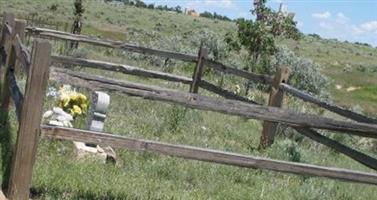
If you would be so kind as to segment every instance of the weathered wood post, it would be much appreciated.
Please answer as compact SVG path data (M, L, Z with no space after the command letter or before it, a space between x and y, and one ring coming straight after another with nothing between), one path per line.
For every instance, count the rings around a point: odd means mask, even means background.
M13 31L12 29L12 33L10 36L9 41L7 41L10 45L10 49L8 55L7 54L6 64L3 68L4 70L2 74L6 77L2 77L3 82L2 87L2 98L1 100L2 110L6 112L9 109L10 95L9 87L8 74L11 71L15 71L16 67L16 61L17 61L15 49L13 45L13 43L16 37L16 35L20 35L24 36L25 28L26 26L24 21L16 20L15 23Z
M283 91L278 89L280 88L280 83L287 83L289 76L290 72L289 68L285 67L281 67L276 73L272 84L269 100L268 106L277 107L281 107L283 102ZM259 148L263 149L273 144L274 140L274 139L278 125L278 123L265 121L263 123L263 128Z
M26 20L18 20L17 18L15 25L15 35L16 33L19 37L22 43L26 42L25 41L25 36ZM18 64L17 62L14 70L17 77L21 75L23 70L21 65L18 61Z
M198 93L199 86L204 69L205 60L207 59L208 55L208 49L204 47L201 46L198 55L198 59L193 75L193 80L190 86L190 93Z
M24 98L22 106L18 135L12 164L8 192L8 198L11 200L29 200L29 191L31 183L33 167L35 161L37 146L39 138L41 121L43 109L43 103L45 95L45 92L49 76L49 64L50 60L51 46L47 40L35 39L33 43L31 59L31 64L27 79Z
M0 75L0 80L1 104L1 108L3 113L7 113L8 112L9 102L9 98L10 98L8 86L7 75L9 68L12 64L14 64L16 59L14 51L12 47L12 43L15 33L14 28L15 30L15 18L13 14L11 13L5 13L4 15L3 22L3 26L2 35L0 43L1 52Z
M10 41L11 36L9 32L8 31L8 27L12 29L14 29L15 23L15 18L13 14L11 13L4 13L4 15L3 20L1 25L2 27L2 33L0 43L0 55L1 57L0 62L0 66L2 66L6 64L6 54L8 53L7 51L10 47L10 43L7 41Z

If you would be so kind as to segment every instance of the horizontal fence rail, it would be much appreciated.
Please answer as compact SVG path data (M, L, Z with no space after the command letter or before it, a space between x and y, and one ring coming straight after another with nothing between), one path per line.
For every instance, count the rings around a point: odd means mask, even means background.
M75 85L92 89L101 89L111 91L120 92L128 95L141 97L147 99L161 101L180 105L191 108L212 111L254 119L269 121L278 122L298 127L308 127L346 132L346 134L352 134L367 137L377 138L377 125L362 123L340 121L308 114L300 114L287 110L277 108L250 104L233 100L218 99L199 95L182 93L172 90L168 90L149 86L110 79L98 76L75 72L69 70L59 69L54 69L51 77L55 80L63 82L70 83Z
M59 39L72 41L79 42L105 47L120 49L137 53L146 54L164 57L175 59L188 62L196 62L198 56L179 53L148 48L144 47L140 47L135 45L129 44L119 41L105 40L91 37L87 36L74 34L53 30L48 29L31 27L26 27L27 31L32 34L42 37L45 37Z
M354 112L326 102L321 100L318 98L302 91L295 88L287 84L283 83L280 84L280 89L294 96L303 100L304 101L312 103L317 105L328 110L338 114L344 117L360 122L377 124L377 119L370 118L360 114Z
M263 84L268 84L266 85L272 84L273 78L272 76L260 74L251 73L244 70L237 69L233 67L230 67L218 62L211 60L206 60L206 65L216 70L227 74L231 74L237 76L247 79Z
M317 142L335 150L349 157L363 165L375 170L377 170L377 159L374 158L368 155L351 148L336 141L327 137L322 135L314 130L311 129L299 128L296 127L295 130L299 133Z
M174 82L178 82L186 84L191 84L192 80L191 78L160 72L149 70L144 69L131 66L122 64L117 64L108 62L79 58L75 58L63 56L55 56L55 55L51 57L53 63L60 63L65 64L82 66L92 68L111 71L116 72L121 72L127 74L145 77L148 78L154 78L161 79Z
M342 154L358 162L363 165L375 170L377 170L377 159L361 152L351 148L336 141L326 136L322 135L315 130L308 128L297 127L288 125L300 134L316 142L326 146L333 149ZM244 101L246 100L239 98L235 98L233 99L238 100L256 104L257 105L263 105L249 100ZM232 99L231 97L227 97L227 98Z
M197 56L168 51L154 49L150 48L142 47L126 43L119 41L106 40L80 35L73 34L59 31L41 28L31 27L26 27L27 31L32 34L42 37L47 38L52 38L72 41L85 43L104 47L120 49L137 53L159 56L168 58L175 59L187 62L197 62L198 58ZM266 75L258 74L253 73L231 67L225 65L221 63L209 59L205 60L205 64L214 69L221 72L238 76L260 83L265 84L272 84L272 77Z
M279 80L276 85L273 76L252 73L228 66L203 56L198 56L137 46L119 41L107 40L41 28L25 28L29 33L44 38L51 38L85 43L105 47L120 49L131 52L168 58L195 63L203 69L205 65L217 71L251 80L264 84L271 85L281 92L286 92L307 102L312 103L357 122L340 121L308 114L297 113L279 108L263 106L253 101L201 79L201 75L192 78L161 72L149 70L127 65L87 59L62 56L50 56L51 48L49 42L37 39L33 44L33 53L22 43L26 22L13 23L15 17L11 14L7 14L2 28L3 32L0 43L1 66L5 64L5 69L1 79L2 107L6 108L10 96L14 100L18 120L20 125L14 158L10 177L9 192L10 199L27 199L40 129L44 137L98 144L138 151L145 151L189 159L242 167L262 169L304 175L325 177L340 180L377 185L377 174L368 173L350 170L281 161L209 149L151 141L82 130L40 125L42 113L43 99L49 74L48 66L50 62L71 65L75 65L139 76L181 83L192 86L203 88L227 99L227 100L180 92L174 90L106 78L100 76L71 71L67 69L51 68L51 79L94 90L98 89L121 93L146 99L176 104L191 108L216 112L271 122L287 124L299 133L313 140L337 151L372 169L377 170L377 159L351 148L323 135L312 128L336 131L366 137L377 138L377 120L320 100L320 99L288 85L284 82L279 85ZM24 95L17 84L15 69L17 59L28 74Z
M75 65L92 68L111 71L117 72L121 72L127 74L145 77L148 78L153 78L182 83L187 84L191 84L192 80L191 78L156 71L148 70L140 68L122 64L118 64L101 61L85 59L81 58L75 58L64 56L51 56L51 58L53 63L58 63L62 64ZM198 85L202 88L229 99L239 100L252 103L256 103L256 102L235 94L234 93L217 86L207 81L201 80Z
M57 139L62 139L66 140L92 143L100 145L108 146L136 151L146 151L166 155L179 157L189 159L236 166L248 168L254 168L261 169L304 175L325 177L333 179L337 179L347 181L377 185L377 175L375 174L355 171L344 169L317 166L313 165L274 160L227 152L201 148L189 146L169 144L160 142L130 138L126 137L103 133L74 129L54 127L52 126L42 125L41 128L42 136Z
M236 94L230 91L224 89L209 82L204 80L202 80L199 82L199 86L204 89L205 89L225 98L230 99L237 100L250 103L256 104L258 103L249 99Z
M125 65L115 64L106 62L83 59L79 58L75 58L60 56L52 56L53 62L66 64L77 65L107 70L114 71L123 72L129 74L138 75L151 78L158 78L171 81L176 81L189 84L192 80L188 78L172 75L165 73L158 72L147 70L142 69ZM344 154L364 165L373 169L377 170L377 163L376 159L346 146L338 142L324 136L313 130L309 129L298 128L292 127L297 131L313 140L325 145L338 151L339 152ZM200 86L205 89L213 92L228 99L232 99L257 104L257 103L246 98L237 95L212 84L203 80L200 82Z
M160 78L166 80L172 80L171 78L165 79L166 77L173 76L173 79L188 84L192 81L190 79L185 77L181 77L164 73L141 69L139 68L126 66L126 70L124 67L126 65L115 64L106 62L89 60L87 59L73 58L61 56L52 56L53 62L73 65L77 65L95 68L122 72L127 74L131 74L140 76L156 78ZM351 148L320 134L314 130L306 128L302 128L292 127L298 132L303 135L317 142L333 149L343 154L368 167L377 170L377 160L374 158ZM258 103L223 89L208 82L202 79L199 83L201 87L207 90L224 97L228 99L232 99L246 102L255 104L259 104Z

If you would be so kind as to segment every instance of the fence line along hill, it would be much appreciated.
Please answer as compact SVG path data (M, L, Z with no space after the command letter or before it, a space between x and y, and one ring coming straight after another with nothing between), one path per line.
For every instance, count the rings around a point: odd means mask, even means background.
M301 134L317 142L335 150L372 169L377 170L377 159L320 134L317 129L334 131L338 134L349 134L362 137L377 138L377 120L325 102L314 96L299 90L288 84L290 71L289 66L282 68L273 76L252 73L225 65L207 58L208 50L204 47L199 47L198 55L191 55L137 46L118 41L105 40L82 35L76 35L65 32L35 27L26 27L26 22L22 20L16 20L13 13L4 13L2 27L1 46L3 50L0 55L5 62L1 64L1 104L2 112L9 112L10 99L13 100L19 124L17 143L11 165L10 177L7 194L8 199L21 200L29 198L31 180L39 138L44 137L97 144L136 151L145 151L188 159L248 168L269 170L308 176L316 176L353 182L377 185L377 174L344 169L289 162L240 154L190 146L164 143L83 130L45 125L41 125L43 104L46 88L48 81L54 81L62 83L68 83L93 90L99 89L155 101L159 101L200 110L205 110L260 120L263 124L261 135L260 148L266 148L273 143L278 123L286 124ZM51 55L51 45L50 40L70 41L111 48L115 48L137 53L175 59L196 64L192 77L188 77L144 69L134 66L80 58L76 58L60 55ZM230 74L263 84L271 86L270 97L268 105L262 105L218 86L203 79L204 66L220 72ZM72 70L59 68L59 64L70 66L75 65L127 74L137 76L174 82L178 82L191 86L187 93L161 87L102 77ZM281 108L285 92L295 97L316 105L354 121L341 121L304 113L297 113ZM22 92L17 82L18 72L22 70L28 75L24 92ZM31 52L23 43L25 32L34 38ZM218 95L220 97L211 97L198 94L199 89L203 89Z

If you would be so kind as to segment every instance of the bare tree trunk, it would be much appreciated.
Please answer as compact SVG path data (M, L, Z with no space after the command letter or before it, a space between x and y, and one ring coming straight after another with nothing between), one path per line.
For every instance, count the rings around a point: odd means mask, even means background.
M72 31L70 31L74 34L79 34L77 35L81 34L82 25L81 18L82 17L76 17L72 26ZM78 47L78 42L71 42L70 48L73 49L75 48L76 50Z
M75 19L73 23L71 32L74 34L81 34L82 26L82 16L84 12L83 3L82 5L82 0L75 0L74 7L74 11ZM72 49L75 48L77 49L78 47L78 42L71 42L70 48Z

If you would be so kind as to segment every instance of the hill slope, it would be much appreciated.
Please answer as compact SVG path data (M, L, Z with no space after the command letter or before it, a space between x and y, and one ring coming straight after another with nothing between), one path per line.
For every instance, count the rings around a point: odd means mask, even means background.
M73 159L72 143L56 141L42 140L39 148L32 188L34 199L366 199L377 195L375 187L316 178L303 177L257 170L250 170L173 158L146 153L140 153L118 150L117 154L123 163L121 166L104 165L93 160L81 160ZM257 151L261 127L260 122L208 112L203 112L119 95L111 94L112 98L105 130L112 133L173 143L186 144L293 161L371 171L349 159L313 142L299 137L294 141L282 137L268 150L264 152ZM212 45L223 47L222 38L227 32L236 30L235 23L218 21L165 12L128 7L116 7L94 1L86 1L85 23L83 33L163 49L196 54L201 40L211 41ZM323 65L322 71L333 80L331 92L336 102L350 107L359 104L367 111L372 113L377 110L374 102L377 89L371 84L376 84L377 50L368 47L309 37L299 41L281 41L281 45L286 45L300 56L310 58ZM152 69L167 71L190 76L192 72L192 65L171 61L166 67L163 60L156 58L146 61L145 57L119 51L80 45L80 49L70 53L75 55L102 60L125 63ZM71 22L72 0L0 0L1 12L6 8L21 17L39 16L46 20L57 22ZM102 75L156 85L187 91L189 89L181 85L93 70L85 70L91 73L101 73ZM334 134L332 138L372 154L371 149L360 143L356 138ZM1 146L2 156L6 155L6 141L2 136ZM65 46L60 43L54 43L54 50L57 54ZM12 114L11 133L16 131L15 116ZM344 89L352 86L362 88L353 92L348 92ZM53 105L53 98L47 98L46 109ZM334 89L336 84L343 85L341 90ZM237 61L231 59L226 61L236 65ZM205 77L217 82L217 77ZM227 86L231 88L234 83L229 81ZM1 128L0 135L5 134L5 129ZM266 96L261 95L261 100L266 100Z
M221 43L223 36L228 32L236 31L236 26L234 23L193 17L174 13L123 6L114 6L94 1L86 2L85 24L83 34L88 34L113 39L127 41L157 48L173 50L183 52L188 52L196 54L199 44L201 40L214 40L213 42ZM374 97L377 93L377 88L375 87L377 74L377 49L371 47L360 45L310 37L306 37L299 41L281 41L281 45L286 45L298 55L304 57L309 58L322 65L322 72L333 80L331 91L334 100L341 105L352 107L359 104L367 113L375 113L377 110ZM60 21L69 22L72 17L72 6L68 0L64 1L49 1L41 6L40 1L28 1L17 0L13 1L5 1L3 8L7 7L11 8L22 16L28 16L32 15L37 16L54 21ZM345 90L350 87L361 88L350 93ZM334 85L341 85L342 89L336 90ZM52 9L56 4L56 10Z

